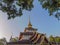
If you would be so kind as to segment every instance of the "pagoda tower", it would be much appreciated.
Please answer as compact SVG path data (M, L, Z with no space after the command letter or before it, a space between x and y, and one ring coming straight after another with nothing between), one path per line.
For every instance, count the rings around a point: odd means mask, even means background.
M30 20L30 16L29 19L28 27L25 28L24 32L20 32L19 40L29 40L32 35L37 32L37 29L32 27L31 21Z
M32 44L40 45L44 45L42 44L46 45L50 45L49 41L47 40L49 39L47 39L45 34L38 33L36 28L33 28L30 20L30 16L29 19L28 25L25 29L24 32L20 32L19 39L18 41L14 42L8 42L7 45L34 45Z

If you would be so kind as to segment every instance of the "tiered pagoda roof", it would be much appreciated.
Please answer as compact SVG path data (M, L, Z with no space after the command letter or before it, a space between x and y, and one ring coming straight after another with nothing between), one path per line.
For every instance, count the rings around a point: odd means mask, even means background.
M10 42L6 44L14 44L12 45L16 44L20 44L18 45L23 44L42 44L42 42L48 43L48 41L45 35L45 34L38 33L36 28L33 28L31 23L30 20L29 18L29 21L28 26L29 27L25 28L24 32L20 32L19 39L17 42Z

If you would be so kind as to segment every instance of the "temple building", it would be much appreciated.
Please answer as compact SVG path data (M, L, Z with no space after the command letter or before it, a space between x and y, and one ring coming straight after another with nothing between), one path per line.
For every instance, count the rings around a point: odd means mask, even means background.
M46 39L46 34L42 34L37 32L37 29L32 27L32 25L30 21L30 18L29 21L28 25L25 29L24 32L20 32L19 38L18 41L14 42L11 41L6 44L9 45L35 45L33 44L38 45L50 45L50 44L47 38Z

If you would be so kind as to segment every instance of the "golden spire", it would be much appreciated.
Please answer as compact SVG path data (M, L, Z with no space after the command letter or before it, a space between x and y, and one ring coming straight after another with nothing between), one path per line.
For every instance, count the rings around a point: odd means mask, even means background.
M30 29L32 26L30 19L30 15L29 17L29 21L28 26Z

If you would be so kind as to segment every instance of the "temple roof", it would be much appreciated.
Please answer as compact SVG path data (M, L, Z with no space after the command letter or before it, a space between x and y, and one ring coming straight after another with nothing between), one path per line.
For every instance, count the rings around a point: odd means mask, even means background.
M31 43L33 43L33 44L38 44L38 43L41 43L42 40L43 40L43 37L46 42L48 42L48 40L46 39L45 34L37 33L36 31L34 34L33 32L25 32L23 33L23 32L21 32L21 35L31 35L31 37L29 38L29 40L28 40L29 42L27 42L27 40L20 40L19 42L21 43L23 43L23 44L26 43L26 44L29 43L31 41ZM26 42L23 41L26 41ZM27 42L27 43L26 43Z
M30 27L32 28L26 27L25 30L35 30L38 31L36 30L38 29L34 28Z
M46 39L45 34L41 34L41 33L36 32L37 30L36 28L33 28L31 22L30 22L30 17L29 17L29 23L28 23L28 27L27 28L26 27L24 32L20 32L19 41L16 42L10 42L6 44L39 44L42 43L42 41L45 41L46 43L48 43L48 40ZM28 40L27 39L24 39L28 37ZM26 35L30 35L26 37ZM32 30L33 30L33 31ZM24 37L25 37L25 38Z
M29 44L33 43L29 40L20 40L22 41L13 42L9 42L6 44Z
M20 35L32 35L34 33L32 32L20 32Z
M10 42L6 44L40 44L42 40L45 41L47 44L48 42L48 41L45 36L44 34L36 33L34 33L30 38L29 40L24 39L26 40L20 40L16 42ZM21 34L23 34L22 32ZM45 40L43 40L43 39L44 39Z
M30 39L34 44L39 43L41 43L42 39L46 37L45 36L44 34L36 33L30 37ZM47 43L47 38L46 41Z

